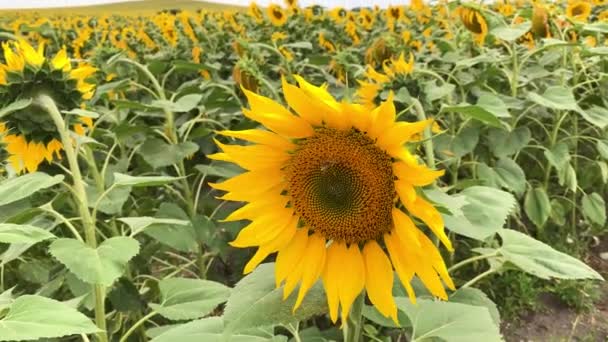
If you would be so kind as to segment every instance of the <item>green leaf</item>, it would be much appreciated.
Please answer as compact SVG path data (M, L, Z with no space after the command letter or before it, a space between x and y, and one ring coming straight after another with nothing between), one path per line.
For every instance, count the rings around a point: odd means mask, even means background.
M546 222L549 217L551 210L551 205L548 196L546 192L543 188L536 188L534 189L530 189L526 195L524 203L524 209L528 217L537 227L541 228Z
M437 86L436 81L432 81L425 84L425 94L428 101L431 102L442 98L452 93L455 89L455 85L448 83L444 83L440 86Z
M95 112L78 108L77 108L67 111L62 111L63 114L70 115L74 115L78 116L91 118L95 119L99 117L99 114Z
M602 129L606 128L608 125L608 109L595 105L585 110L578 110L579 114L587 121L592 124Z
M473 186L464 190L459 194L453 197L464 197L467 203L461 209L461 215L442 215L445 223L446 228L458 234L479 240L484 240L498 231L502 229L509 215L516 207L517 202L512 194L494 188L482 186ZM445 206L453 213L458 212L451 210L449 204Z
M104 241L95 249L92 248L77 240L64 238L55 240L49 247L49 253L62 263L73 273L80 279L91 284L101 284L107 286L111 286L114 281L123 274L127 262L139 253L139 242L133 238L127 237L114 237Z
M562 142L558 142L553 148L544 150L544 154L547 159L551 165L559 171L563 170L568 164L571 158L568 145Z
M171 320L190 320L200 318L209 314L220 304L226 301L231 293L230 288L220 283L205 280L181 278L169 278L159 282L162 303L158 304L153 303L149 304L152 309L156 311L164 317Z
M604 199L597 193L595 192L591 194L585 194L582 199L582 211L586 218L592 222L601 226L603 226L606 222L606 208Z
M145 141L143 145L138 150L138 152L148 164L154 168L159 168L176 164L197 152L199 147L196 143L188 141L177 144L169 144L162 140L154 138Z
M501 122L495 114L487 110L479 105L473 105L465 103L459 105L449 106L443 106L442 111L456 112L464 115L494 127L501 127Z
M528 97L534 102L542 106L553 109L562 110L569 110L580 111L578 105L572 93L571 89L560 86L552 86L547 88L544 93L540 95L534 92L529 92Z
M608 141L604 140L598 140L596 145L598 153L599 153L601 157L607 160L608 160Z
M0 293L0 311L1 313L4 309L9 307L14 301L14 297L13 293L14 287Z
M199 94L189 94L179 98L174 104L173 108L175 112L188 112L193 109L199 104L203 97L203 95Z
M415 305L411 304L408 298L398 297L395 300L398 308L406 313L413 325L413 333L411 338L411 342L439 340L449 342L462 342L479 341L490 342L495 341L500 342L502 339L498 327L494 322L487 308L480 306L449 302L434 301L422 299Z
M177 177L161 176L132 176L125 174L118 173L114 173L114 184L117 186L126 186L141 187L158 186L167 184L175 181L181 179Z
M306 41L299 41L301 42L297 42L284 44L281 46L292 48L298 48L311 50L313 49L313 45L310 42Z
M159 222L153 224L144 230L145 234L170 247L183 252L195 252L199 249L197 242L197 234L192 225L188 216L180 207L173 203L163 203L154 217L160 220L165 220L165 222ZM182 221L180 225L174 223Z
M587 24L583 26L583 30L586 31L596 32L603 33L608 33L608 23L604 22L596 22L588 24Z
M601 178L602 176L602 181L604 184L608 183L608 165L606 162L602 161L597 161L596 165L597 164L600 170Z
M18 100L1 109L0 110L0 118L1 118L12 113L26 108L32 103L32 99L31 98L29 99L24 99Z
M130 227L131 231L131 236L135 236L136 234L140 233L150 226L155 225L161 224L166 225L173 225L186 226L190 224L189 221L173 219L162 218L148 217L125 217L116 219L126 224Z
M495 156L499 158L514 155L527 145L531 139L531 133L528 127L524 126L515 128L511 132L500 129L491 128L488 133L489 146Z
M24 295L19 297L10 305L9 310L5 317L0 320L0 341L35 340L45 338L58 338L71 335L96 333L100 330L94 325L90 319L83 314L63 303L45 297L30 295Z
M504 26L498 27L489 32L496 37L500 39L505 41L510 42L514 41L529 31L531 27L531 22L528 21L521 23L512 27Z
M292 324L309 318L315 315L327 313L328 311L323 285L318 282L308 292L302 304L295 313L291 313L297 296L293 293L287 300L283 300L283 288L276 288L274 278L274 263L261 264L256 270L242 279L234 288L224 310L224 319L227 331L237 332L256 327Z
M15 202L22 199L30 196L40 190L48 188L63 182L64 176L62 175L50 176L45 173L40 172L36 172L5 180L0 183L0 206Z
M497 117L510 118L511 116L506 105L502 99L495 95L491 93L487 92L482 92L478 100L476 105L482 108Z
M525 173L517 163L511 159L507 158L501 158L497 163L494 169L496 173L498 182L503 186L515 192L518 196L522 195L525 191L526 187L526 180Z
M89 207L92 208L97 204L97 210L108 215L115 215L120 213L124 205L129 198L132 188L129 186L123 186L115 187L105 194L103 198L97 203L101 193L99 193L97 187L93 186L87 186L85 189L88 200Z
M409 319L402 311L398 311L398 318L399 326L390 318L386 317L381 313L372 305L364 305L362 313L364 317L373 322L381 326L391 328L400 328L402 329L411 326Z
M580 261L564 253L560 252L545 244L525 234L510 229L506 229L499 232L502 239L502 245L498 252L508 261L529 274L545 279L555 278L566 279L596 279L603 280L602 276L594 270Z
M478 289L469 287L464 287L459 289L453 293L449 297L449 301L452 302L484 307L488 309L490 315L496 326L500 326L500 314L495 303L488 297L485 293Z
M221 317L210 317L203 319L190 322L170 329L151 340L151 342L210 342L223 342L227 341L236 342L257 342L270 341L269 338L241 334L233 335L224 333L224 325Z
M48 239L55 238L55 235L44 229L30 225L25 225L5 223L0 223L0 243L28 243L33 244Z
M208 176L214 176L224 178L230 178L238 175L244 172L243 170L237 166L231 163L217 162L215 161L208 165L204 164L195 165L195 167L199 172Z

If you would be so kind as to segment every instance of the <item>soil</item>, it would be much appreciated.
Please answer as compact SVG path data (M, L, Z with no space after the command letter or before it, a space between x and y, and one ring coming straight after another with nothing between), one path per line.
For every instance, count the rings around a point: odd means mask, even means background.
M507 342L551 342L574 341L589 342L594 341L603 342L608 341L608 283L604 282L601 285L601 297L590 312L582 313L577 313L575 309L567 306L556 297L549 295L544 295L539 298L541 311L526 313L517 323L503 322L501 329ZM592 249L586 263L600 273L604 278L608 280L608 260L601 259L600 254L608 251L608 238L604 237L600 243Z

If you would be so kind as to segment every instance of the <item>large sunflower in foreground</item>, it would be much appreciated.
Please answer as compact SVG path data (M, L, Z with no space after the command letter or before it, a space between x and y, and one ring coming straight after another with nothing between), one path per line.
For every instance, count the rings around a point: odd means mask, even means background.
M243 89L252 109L243 109L245 116L265 126L269 130L222 131L222 135L251 142L247 146L218 144L223 152L212 155L213 159L235 163L247 171L213 187L227 192L221 199L248 203L227 217L226 221L251 220L230 245L237 247L260 247L243 271L248 274L269 255L276 252L276 285L284 284L285 299L300 284L294 310L298 308L308 290L321 277L326 291L331 321L337 321L339 306L344 320L357 296L365 289L370 300L381 313L397 322L397 310L392 292L394 269L411 298L415 302L415 294L409 282L416 274L434 296L444 299L448 298L443 285L454 288L440 253L433 243L415 224L411 217L419 219L451 250L451 244L444 231L444 224L438 211L416 189L434 182L444 172L432 170L421 164L404 144L430 124L430 120L419 122L397 121L391 94L386 102L370 110L362 105L336 101L324 87L315 87L296 75L299 87L283 82L283 91L288 105L297 115L270 99Z

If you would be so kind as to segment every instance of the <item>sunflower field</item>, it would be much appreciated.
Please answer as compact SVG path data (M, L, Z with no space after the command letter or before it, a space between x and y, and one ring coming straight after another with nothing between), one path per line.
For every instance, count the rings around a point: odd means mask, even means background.
M608 293L602 279L608 272L608 233L606 210L608 184L608 1L556 1L498 0L493 3L413 0L408 5L349 9L299 6L295 0L282 4L225 9L160 8L152 11L81 14L4 11L0 22L0 341L198 342L209 341L427 341L484 342L513 340L510 322L526 323L525 314L543 309L539 297L548 294L576 313L564 334L556 331L534 341L608 340L608 315L599 304ZM587 323L582 316L603 311Z

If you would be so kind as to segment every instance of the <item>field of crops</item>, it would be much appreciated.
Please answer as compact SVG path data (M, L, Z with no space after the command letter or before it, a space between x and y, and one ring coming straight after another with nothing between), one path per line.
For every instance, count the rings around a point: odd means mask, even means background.
M352 9L298 6L296 0L284 4L225 9L182 1L169 8L141 7L126 12L110 6L80 14L69 11L2 13L0 24L0 342L25 340L125 342L280 341L510 341L510 323L526 324L524 315L543 309L539 297L548 295L575 314L563 333L555 330L534 341L605 341L608 337L608 315L598 307L608 294L602 280L608 273L608 242L605 200L608 188L608 1L554 1L499 0L488 5L455 1Z

